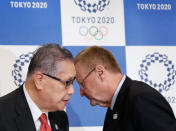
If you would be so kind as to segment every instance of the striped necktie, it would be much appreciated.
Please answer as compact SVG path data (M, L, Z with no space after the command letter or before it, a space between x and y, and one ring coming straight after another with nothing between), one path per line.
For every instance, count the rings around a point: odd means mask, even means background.
M40 119L41 123L40 131L51 131L50 125L49 127L47 120L47 117L45 113L42 113L42 114L39 119Z

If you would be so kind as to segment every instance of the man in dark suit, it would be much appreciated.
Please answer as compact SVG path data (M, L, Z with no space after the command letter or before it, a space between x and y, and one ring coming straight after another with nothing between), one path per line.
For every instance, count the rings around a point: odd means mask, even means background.
M74 91L73 87L73 83L75 79L75 73L76 75L75 68L73 62L73 57L71 53L66 49L56 44L46 44L37 49L32 59L28 68L27 76L26 81L23 85L14 91L0 98L0 131L61 131L69 131L68 119L64 109Z
M113 56L111 52L103 48L95 46L93 46L85 49L79 53L76 57L74 61L76 72L76 78L78 83L80 87L80 92L81 96L85 96L89 99L92 106L99 105L103 107L108 107L104 124L103 131L176 131L176 120L172 110L170 106L163 96L157 91L153 88L143 82L131 80L128 76L122 75L121 70L117 62Z

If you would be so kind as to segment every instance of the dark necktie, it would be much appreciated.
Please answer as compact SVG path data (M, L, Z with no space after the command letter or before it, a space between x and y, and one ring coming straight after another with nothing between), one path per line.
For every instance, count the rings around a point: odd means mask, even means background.
M49 127L47 120L47 117L45 113L42 113L42 114L39 119L40 119L41 122L40 131L51 131L50 125Z

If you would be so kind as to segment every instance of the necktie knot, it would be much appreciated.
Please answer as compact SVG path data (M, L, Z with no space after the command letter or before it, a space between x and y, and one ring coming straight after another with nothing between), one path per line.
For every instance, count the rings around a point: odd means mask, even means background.
M46 124L47 122L47 117L45 113L42 113L42 114L39 119L40 119L40 120L42 124Z
M45 113L42 113L42 114L39 119L40 119L41 123L40 131L51 131L50 125L49 127L47 120L47 117Z

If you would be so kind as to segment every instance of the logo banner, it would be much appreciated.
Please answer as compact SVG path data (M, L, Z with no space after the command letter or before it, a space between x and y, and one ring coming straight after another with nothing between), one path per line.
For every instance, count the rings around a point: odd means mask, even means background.
M132 78L142 81L148 84L154 88L164 96L171 106L174 112L174 113L176 117L176 61L175 63L176 56L173 55L176 49L176 47L171 47L167 46L163 47L143 47L137 46L139 47L134 47L130 46L132 47L126 47L127 75L128 75Z
M64 46L83 46L92 45L111 46L120 46L125 45L124 21L123 0L93 0L95 1L89 0L61 0L61 9L62 31L62 41Z

